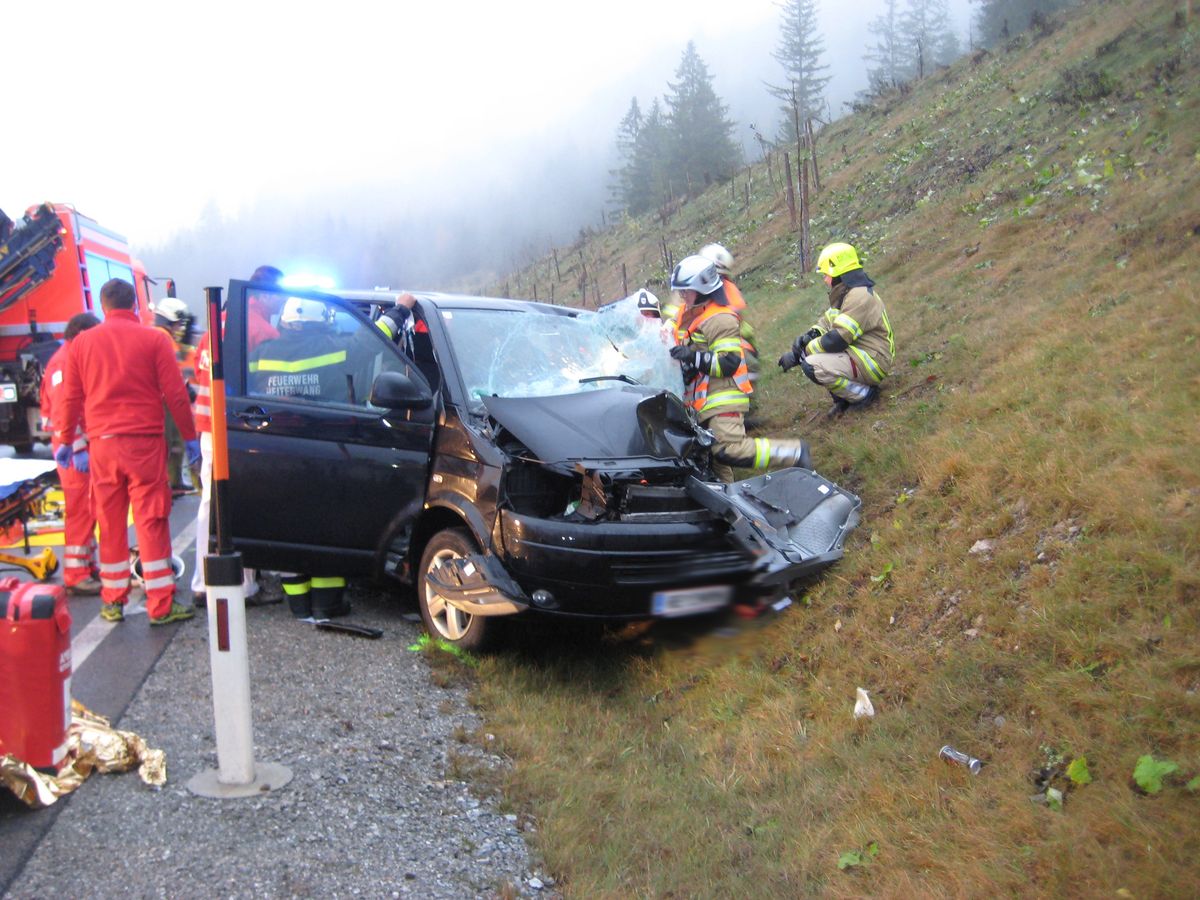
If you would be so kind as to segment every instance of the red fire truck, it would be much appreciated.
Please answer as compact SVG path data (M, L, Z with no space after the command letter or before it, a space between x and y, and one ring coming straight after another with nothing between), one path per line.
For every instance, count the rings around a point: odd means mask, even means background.
M77 313L90 312L103 319L99 295L101 285L115 277L134 285L139 317L149 324L153 319L149 279L141 263L132 257L127 240L66 204L45 204L29 208L21 223L15 223L0 210L0 441L24 450L34 441L48 438L40 428L38 407L42 368L59 345L68 320Z

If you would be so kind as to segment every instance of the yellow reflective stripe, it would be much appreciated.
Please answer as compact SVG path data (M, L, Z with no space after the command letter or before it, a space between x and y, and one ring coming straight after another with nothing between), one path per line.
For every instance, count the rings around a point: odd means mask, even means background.
M309 581L299 582L291 582L283 581L282 585L284 593L291 596L299 596L310 592L311 583Z
M818 337L809 342L805 349L805 355L813 355L826 352L822 347L820 341L820 337Z
M251 372L264 371L294 373L337 364L345 361L347 357L345 350L330 353L308 358L291 361L285 360L260 359L255 362L251 362L249 368Z
M395 333L392 329L390 320L382 316L375 321L376 326L390 339L395 337Z
M838 376L829 388L832 392L843 388L850 382L846 377Z
M710 346L713 353L727 352L732 351L740 351L742 344L741 339L736 337L723 338L716 341Z
M311 584L313 589L332 588L339 588L344 587L346 583L344 577L312 577Z
M875 362L867 353L855 346L852 346L848 348L862 363L873 380L877 382L883 381L884 373Z
M744 407L748 406L748 399L746 395L739 391L727 391L717 392L708 396L702 407L703 411L726 406L739 406Z
M767 468L770 458L770 450L769 439L763 438L755 438L755 459L753 468Z
M895 360L895 340L891 325L885 309L881 310L882 321L887 333L890 359Z
M834 322L835 327L839 326L848 331L851 335L852 340L857 340L863 333L862 327L851 317L844 313L841 313L835 317Z

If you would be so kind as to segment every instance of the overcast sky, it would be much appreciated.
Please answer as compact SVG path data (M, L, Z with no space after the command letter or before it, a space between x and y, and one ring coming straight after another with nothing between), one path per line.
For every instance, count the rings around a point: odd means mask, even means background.
M195 225L207 206L230 218L273 197L301 198L384 197L422 207L455 190L467 170L499 182L540 148L554 156L582 141L608 152L620 117L634 94L644 106L663 93L688 40L694 40L723 98L770 77L779 10L774 0L615 0L586 5L565 0L510 0L506 2L306 2L119 0L98 2L9 0L0 14L0 50L6 83L5 134L0 147L0 207L14 217L41 200L68 202L146 250ZM827 60L833 62L849 40L860 42L880 0L854 5L822 0Z

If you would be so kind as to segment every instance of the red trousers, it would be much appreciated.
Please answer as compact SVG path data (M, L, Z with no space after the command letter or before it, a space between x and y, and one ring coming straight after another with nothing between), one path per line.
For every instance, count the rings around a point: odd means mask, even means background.
M64 556L63 581L66 586L76 585L93 575L95 548L94 532L96 521L91 494L90 475L70 467L64 468L59 466L57 470L64 497Z
M90 474L95 511L100 525L99 555L103 602L125 604L130 588L130 567L127 516L131 503L145 586L147 612L153 619L166 615L173 601L175 585L171 564L171 540L169 530L171 494L166 475L166 446L161 435L118 435L91 439L90 444Z

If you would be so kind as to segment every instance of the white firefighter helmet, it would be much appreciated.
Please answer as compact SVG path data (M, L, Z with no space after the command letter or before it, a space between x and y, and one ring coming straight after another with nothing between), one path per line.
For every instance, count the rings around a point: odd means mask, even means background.
M141 559L140 550L136 545L130 548L130 564L132 583L145 591L145 582ZM178 581L184 573L185 565L182 559L175 555L171 555L171 567L174 579Z
M279 325L288 328L299 328L309 324L328 324L332 320L330 308L324 303L318 300L296 297L288 297L284 304L279 319Z
M661 310L658 298L651 292L645 289L640 289L637 295L637 308L640 314L647 316L661 317Z
M180 323L189 313L189 308L183 300L175 297L165 297L156 302L152 308L154 314L172 325Z
M722 283L715 264L704 256L692 255L685 258L676 265L672 273L670 285L672 290L692 290L701 295L712 294Z
M710 243L700 249L699 255L712 261L720 274L727 275L731 274L734 261L732 254L722 244Z

